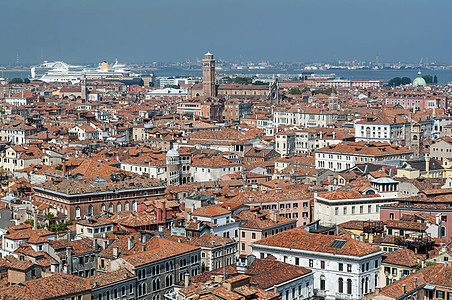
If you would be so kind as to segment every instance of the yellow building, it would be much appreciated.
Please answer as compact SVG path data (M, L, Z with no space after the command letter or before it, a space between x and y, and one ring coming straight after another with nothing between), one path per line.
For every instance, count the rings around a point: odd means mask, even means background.
M384 254L381 266L381 286L382 288L416 271L416 267L421 263L420 257L415 254L412 250L405 248L399 248L401 249Z

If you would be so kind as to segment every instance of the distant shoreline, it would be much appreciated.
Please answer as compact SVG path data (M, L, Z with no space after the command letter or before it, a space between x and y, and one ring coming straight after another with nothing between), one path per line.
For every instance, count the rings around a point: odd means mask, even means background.
M343 69L311 70L312 71L302 70L279 70L275 69L257 70L220 70L217 72L219 76L227 74L245 76L253 76L258 74L265 75L269 75L273 74L291 76L297 76L302 73L327 74L331 74L332 73L341 78L352 80L356 79L375 80L387 81L395 77L408 77L413 80L417 75L417 69L380 69L376 70L372 69L353 69L355 70ZM160 68L152 71L155 77L178 76L202 76L202 70L197 70L193 69L187 70L169 67L167 68ZM452 82L452 69L421 69L422 74L425 75L438 76L438 82L441 84L447 84ZM8 68L10 69L0 69L0 77L11 79L15 77L26 78L30 78L30 69Z

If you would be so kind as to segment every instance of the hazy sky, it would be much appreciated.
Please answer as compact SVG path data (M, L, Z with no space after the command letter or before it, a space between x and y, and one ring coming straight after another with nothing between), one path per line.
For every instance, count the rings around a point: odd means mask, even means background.
M218 58L229 60L259 60L295 62L320 61L334 61L338 59L356 59L373 60L378 55L381 61L419 62L421 57L428 57L429 61L452 62L452 0L254 0L71 0L11 0L0 2L0 17L2 28L0 36L0 64L15 63L18 52L21 63L40 63L42 47L45 60L62 60L73 63L97 62L103 60L113 60L116 56L122 62L182 61L186 59L194 60L209 50Z

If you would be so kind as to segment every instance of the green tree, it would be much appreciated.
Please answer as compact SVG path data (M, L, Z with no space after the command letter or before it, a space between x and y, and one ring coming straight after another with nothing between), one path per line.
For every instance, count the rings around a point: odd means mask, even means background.
M230 82L232 83L241 84L251 84L252 82L252 78L246 77L236 77L234 78L230 78Z
M34 223L33 219L28 219L23 222L26 224L28 224L33 226L34 224Z
M53 232L55 232L55 221L54 216L53 214L49 212L46 217L46 225L47 229Z
M433 83L433 77L430 75L423 75L422 77L425 81L428 85L429 84Z
M433 83L436 84L438 83L438 79L436 75L434 75Z
M438 263L431 261L426 261L425 263L425 267L432 266L430 265L435 265ZM422 267L422 262L420 262L416 264L415 269L417 271L419 271Z
M334 90L330 87L331 88L322 89L318 89L313 91L312 94L315 95L320 94L331 95L333 91Z
M68 230L68 226L73 225L72 221L68 221L63 223L58 223L56 226L56 232L61 232L66 231Z
M289 94L294 95L298 95L302 94L302 93L299 88L290 88L289 90Z
M286 91L282 91L281 95L281 99L284 100L286 97L287 99L286 95Z
M309 91L309 89L310 88L306 87L304 89L303 87L302 93L305 93Z
M256 80L258 81L256 81L251 84L256 85L268 85L268 84L262 81Z
M178 89L181 87L178 85L172 85L168 84L163 87L165 88L171 88Z
M406 85L411 83L411 79L408 77L403 77L401 78L402 84L402 85Z
M9 82L13 84L18 84L23 83L23 80L21 78L17 77L15 78L14 78Z
M30 83L30 80L27 78L26 77L23 81L23 83L28 84Z
M388 85L391 86L397 86L409 84L411 83L411 79L407 77L399 78L401 77L396 77L388 81Z

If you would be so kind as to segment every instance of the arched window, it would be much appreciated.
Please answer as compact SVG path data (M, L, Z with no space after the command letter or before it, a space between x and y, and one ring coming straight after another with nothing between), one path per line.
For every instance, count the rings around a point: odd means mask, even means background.
M127 201L124 205L124 209L125 211L129 211L129 204Z
M343 293L344 291L344 283L343 278L339 278L338 283L338 289L339 293Z
M93 207L91 204L88 209L88 213L91 215L93 215Z
M171 274L167 276L166 279L165 286L167 287L171 287L173 284L173 277Z
M103 203L101 206L101 212L105 212L106 208L106 207Z
M147 287L146 283L143 283L142 286L142 295L146 294L147 292Z
M110 203L108 210L110 213L113 213L113 205Z
M121 210L121 203L117 203L117 207L116 208L117 212L120 212Z
M132 204L132 211L137 211L137 203L135 200Z
M80 207L76 207L76 218L80 218Z
M153 291L156 291L160 289L160 279L157 279L153 281Z
M320 290L325 290L326 288L326 281L324 276L322 275L320 278Z
M347 294L352 294L352 281L351 279L347 279Z

